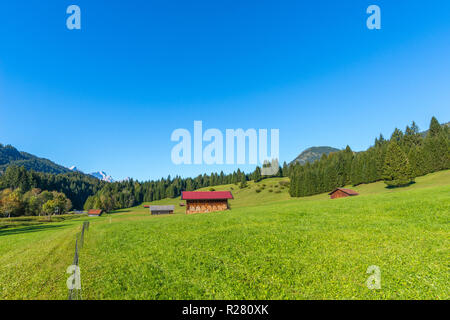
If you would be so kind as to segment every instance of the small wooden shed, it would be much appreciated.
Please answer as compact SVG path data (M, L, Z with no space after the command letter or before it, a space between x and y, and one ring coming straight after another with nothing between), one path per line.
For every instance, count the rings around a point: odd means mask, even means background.
M103 214L103 210L99 209L92 209L88 211L88 216L91 217L98 217L102 215Z
M152 215L169 214L173 214L175 205L159 205L161 206L153 205L155 206L150 206L150 211Z
M186 191L182 193L181 200L186 200L186 214L197 213L201 213L217 211L221 211L229 209L228 199L233 199L233 194L229 191Z
M329 193L331 199L341 198L345 197L354 196L356 196L360 194L355 191L350 189L342 188L336 188L336 189Z

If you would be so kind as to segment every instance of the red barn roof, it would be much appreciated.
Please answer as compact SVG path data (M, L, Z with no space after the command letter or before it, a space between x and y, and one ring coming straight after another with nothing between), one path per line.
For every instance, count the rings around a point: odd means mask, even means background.
M357 195L359 195L359 193L353 190L344 188L336 188L336 189L329 193L329 195L330 195L337 191L338 190L339 190L347 194L352 196Z
M181 200L216 200L229 199L233 199L233 194L229 191L184 191L186 192L182 192Z
M103 211L99 209L97 210L89 210L88 213L90 215L100 215L102 212Z

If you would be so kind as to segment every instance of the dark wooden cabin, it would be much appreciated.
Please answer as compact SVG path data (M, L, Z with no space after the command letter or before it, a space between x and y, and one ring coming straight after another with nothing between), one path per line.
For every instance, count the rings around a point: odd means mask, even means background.
M350 189L340 188L336 188L336 189L329 193L331 199L341 198L345 197L354 196L356 196L360 194L355 191Z
M171 214L175 213L174 212L174 205L162 205L158 206L157 205L153 206L150 206L150 211L152 215Z
M233 194L229 191L186 191L182 193L181 200L186 200L186 214L199 213L211 212L218 211L223 211L229 209L228 199L233 199Z

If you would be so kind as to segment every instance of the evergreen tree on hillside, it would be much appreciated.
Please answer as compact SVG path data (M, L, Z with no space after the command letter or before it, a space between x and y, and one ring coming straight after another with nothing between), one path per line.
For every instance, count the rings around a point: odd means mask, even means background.
M428 132L429 137L435 137L439 135L442 131L442 128L440 124L437 119L433 116L431 120L429 130L429 134Z
M391 142L393 141L397 143L398 144L400 144L403 138L403 133L400 129L396 128L395 129L391 136L390 140Z
M288 177L289 175L289 171L288 166L286 162L286 160L283 164L282 173L283 177Z
M419 132L419 128L415 122L413 121L411 125L411 127L407 126L405 132L403 143L406 149L408 150L413 147L416 146L420 145L422 142L422 138Z
M426 172L426 157L423 150L424 148L421 146L412 146L408 154L408 158L411 168L412 173L415 177L424 175Z
M407 156L397 143L396 141L391 141L388 147L386 155L383 175L383 179L389 187L394 187L405 186L415 181L414 180L409 162Z
M442 130L437 136L429 135L426 138L424 144L424 151L426 155L426 163L428 172L435 172L441 170L448 169L450 166L450 145L449 140L445 134Z
M247 179L245 174L243 173L241 174L240 185L241 190L242 188L246 188L247 186Z
M257 166L253 174L253 179L256 183L257 182L261 181L262 177L261 176L261 170L259 166Z

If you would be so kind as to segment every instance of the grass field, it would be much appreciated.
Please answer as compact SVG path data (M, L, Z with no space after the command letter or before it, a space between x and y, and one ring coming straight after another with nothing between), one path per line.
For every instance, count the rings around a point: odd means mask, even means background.
M287 179L267 179L256 184L252 182L243 190L234 185L213 187L217 190L232 190L235 199L230 202L232 210L224 212L184 215L184 207L178 206L180 199L165 199L156 204L176 204L175 214L168 216L151 216L142 206L122 210L97 218L84 217L52 223L0 229L0 299L67 299L66 269L72 262L76 235L80 230L83 220L91 223L80 258L83 299L450 299L450 293L450 170L416 178L416 184L400 189L386 189L382 182L355 187L362 194L358 197L330 200L326 194L292 200L280 182ZM366 287L367 269L371 264L381 268L381 290L370 290Z

